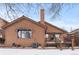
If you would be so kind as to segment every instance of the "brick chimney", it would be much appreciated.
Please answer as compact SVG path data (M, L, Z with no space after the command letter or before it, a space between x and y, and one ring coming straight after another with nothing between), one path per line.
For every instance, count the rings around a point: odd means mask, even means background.
M45 25L44 20L44 15L45 17L44 13L44 9L40 9L40 23L44 25Z

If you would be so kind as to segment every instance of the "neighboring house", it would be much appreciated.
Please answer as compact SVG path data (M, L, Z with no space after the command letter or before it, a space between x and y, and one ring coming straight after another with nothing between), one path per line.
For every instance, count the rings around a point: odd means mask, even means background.
M0 28L1 28L5 25L9 23L10 22L8 22L5 20L1 18L0 19Z
M1 29L0 34L1 32L0 37L2 39L4 39L3 42L4 40L3 45L5 46L12 47L13 45L17 45L25 47L28 46L26 47L32 46L33 43L38 43L42 48L45 47L47 42L54 42L55 40L54 41L55 37L57 37L62 36L68 32L66 31L61 29L45 21L44 16L44 9L41 9L40 14L40 21L38 22L34 21L31 19L27 17L23 16L9 23L3 20L0 20L1 24Z
M74 29L76 30L71 31L71 34L73 34L75 38L75 42L74 42L76 46L79 46L79 29Z
M4 19L0 18L0 43L3 44L5 40L4 38L4 34L5 35L3 31L5 31L1 28L10 22L5 21Z

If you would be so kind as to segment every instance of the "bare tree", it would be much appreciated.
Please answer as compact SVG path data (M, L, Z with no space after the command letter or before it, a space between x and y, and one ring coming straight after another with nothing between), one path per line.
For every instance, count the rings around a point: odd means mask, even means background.
M36 12L41 8L42 8L46 9L46 7L48 12L52 18L56 18L60 13L61 8L62 10L63 3L51 3L53 4L47 3L48 4L40 3L36 4L38 3L24 3L26 4L18 3L5 3L2 5L4 5L8 18L12 19L11 20L16 18L18 16L18 12L20 12L22 14L26 12L28 15L28 12L32 12L32 8L34 11L33 10L34 14Z

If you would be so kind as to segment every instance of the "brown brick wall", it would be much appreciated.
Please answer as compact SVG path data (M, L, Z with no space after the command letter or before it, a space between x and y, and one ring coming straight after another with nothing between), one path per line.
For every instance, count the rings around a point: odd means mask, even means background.
M6 42L5 40L5 45L10 46L12 46L12 43L16 42L14 43L19 44L23 46L31 46L31 44L35 41L37 41L40 45L41 43L42 47L44 46L45 36L44 29L41 27L27 20L23 20L19 22L14 24L13 25L8 27L9 28L6 28L5 32L5 36ZM32 33L32 38L30 40L26 39L23 39L17 38L17 29L20 28L27 28L32 29L33 33L32 31L33 35Z

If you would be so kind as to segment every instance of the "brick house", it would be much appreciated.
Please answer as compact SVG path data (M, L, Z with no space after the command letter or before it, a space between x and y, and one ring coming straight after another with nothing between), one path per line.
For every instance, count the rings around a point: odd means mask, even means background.
M1 44L5 46L11 47L16 44L17 45L23 46L25 47L28 46L26 47L33 46L31 45L35 42L37 42L42 48L46 46L46 44L50 42L54 42L55 37L57 36L58 38L60 35L62 40L63 35L67 33L68 32L51 24L45 21L44 16L44 9L41 9L40 12L40 21L38 22L34 21L31 19L27 17L23 16L19 18L18 18L15 20L11 22L8 22L2 19L0 19L0 40L2 43Z
M74 41L75 46L79 46L79 28L77 29L76 29L70 32L70 33L74 35L75 40Z

